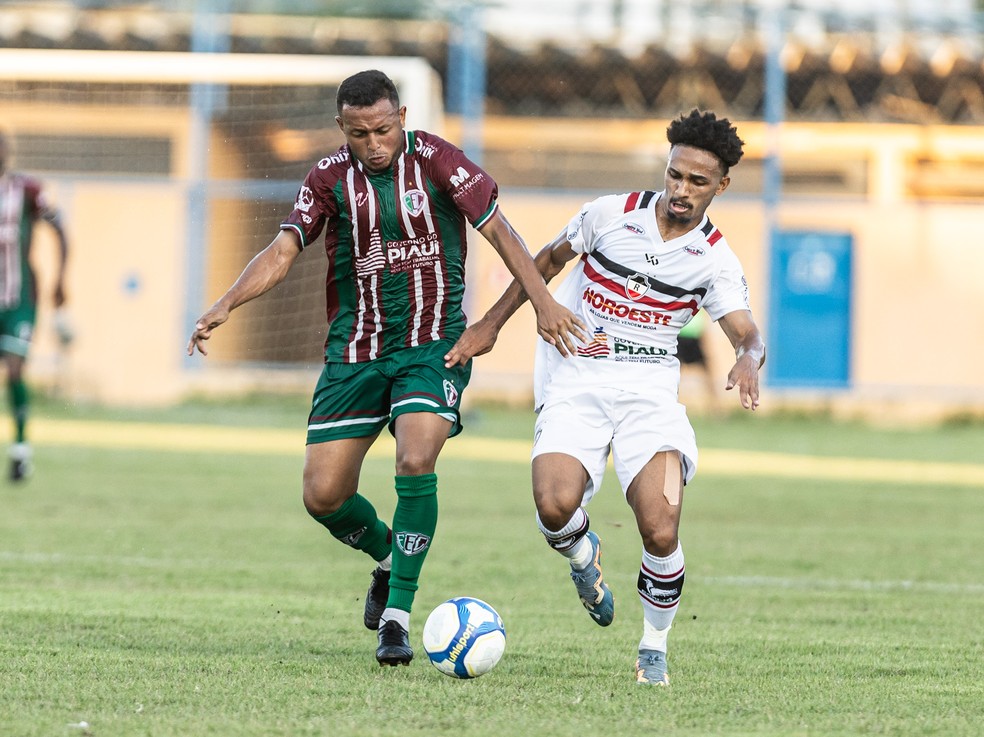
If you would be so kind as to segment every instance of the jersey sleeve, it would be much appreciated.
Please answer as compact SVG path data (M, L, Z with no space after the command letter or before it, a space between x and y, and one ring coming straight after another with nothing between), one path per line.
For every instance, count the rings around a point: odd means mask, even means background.
M329 217L337 214L337 205L331 192L319 167L315 165L308 173L296 196L293 210L281 224L281 229L292 229L299 235L302 249L315 241L322 232Z
M454 145L440 138L421 131L416 131L417 149L429 163L429 173L431 180L449 196L458 210L475 229L481 228L493 217L498 207L497 203L498 189L497 184L491 176ZM427 159L427 153L432 147L433 151Z
M567 239L574 251L578 253L588 253L592 251L597 237L601 230L616 217L624 211L625 195L606 195L583 205L578 214L571 219L567 226Z
M54 212L45 195L41 182L37 179L31 176L21 175L26 208L29 217L34 220L44 217L50 213L52 217Z
M716 321L725 315L731 312L750 309L748 284L738 258L725 242L720 241L713 247L717 249L724 246L720 253L721 266L715 279L708 290L707 295L702 305L712 320Z

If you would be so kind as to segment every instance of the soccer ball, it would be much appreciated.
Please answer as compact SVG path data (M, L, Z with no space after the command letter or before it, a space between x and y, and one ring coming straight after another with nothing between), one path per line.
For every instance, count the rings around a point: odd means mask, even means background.
M478 677L490 671L501 659L505 645L505 630L501 618L494 608L482 600L469 597L455 597L441 604L433 610L426 620L423 630L423 646L432 664L441 672L454 678L467 679Z

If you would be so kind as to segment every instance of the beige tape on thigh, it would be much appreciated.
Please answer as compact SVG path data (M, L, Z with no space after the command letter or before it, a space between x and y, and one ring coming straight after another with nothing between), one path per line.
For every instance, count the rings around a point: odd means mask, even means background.
M678 506L680 503L682 479L682 463L679 454L666 451L664 461L664 477L663 494L670 506Z

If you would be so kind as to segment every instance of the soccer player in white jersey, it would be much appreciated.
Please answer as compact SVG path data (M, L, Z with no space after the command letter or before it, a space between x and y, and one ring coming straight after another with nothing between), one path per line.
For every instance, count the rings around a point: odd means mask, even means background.
M695 110L672 121L666 132L670 147L662 192L647 191L605 196L585 204L559 235L538 253L535 262L548 282L572 259L579 259L554 296L583 321L592 338L566 359L538 343L534 377L537 418L532 455L533 489L538 525L549 545L569 560L572 578L585 609L600 626L608 626L614 618L614 598L602 575L600 539L590 528L586 506L599 487L611 449L615 469L627 501L635 515L643 549L637 583L644 619L635 672L639 684L668 685L667 636L680 601L684 578L684 555L678 536L684 486L693 478L699 461L694 432L678 398L679 364L676 354L678 332L703 308L721 327L735 348L736 360L727 377L726 389L738 388L740 405L753 411L759 404L759 370L765 359L765 344L749 308L747 283L737 258L705 213L713 198L729 187L729 170L741 159L743 142L728 119ZM490 350L505 322L526 299L515 280L482 319L468 328L445 358L450 367Z

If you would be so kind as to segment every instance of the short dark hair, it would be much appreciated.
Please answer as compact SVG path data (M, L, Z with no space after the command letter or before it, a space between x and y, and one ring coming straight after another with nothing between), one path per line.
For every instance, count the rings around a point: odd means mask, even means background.
M336 98L337 112L341 113L343 106L347 105L353 107L370 107L382 99L389 99L398 109L400 105L398 92L395 85L389 77L379 70L366 70L351 76L344 80L338 88Z
M713 154L722 162L726 174L731 166L736 165L742 157L744 141L738 137L736 129L727 118L718 119L713 112L702 112L695 108L688 115L681 114L679 118L671 122L667 129L667 138L671 146L680 145L688 145L705 150Z

